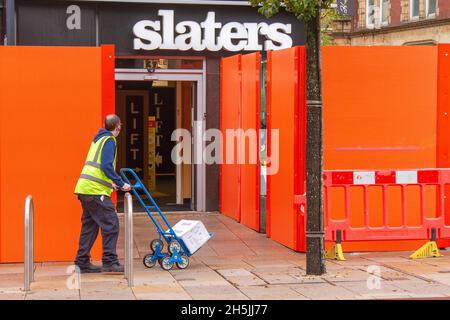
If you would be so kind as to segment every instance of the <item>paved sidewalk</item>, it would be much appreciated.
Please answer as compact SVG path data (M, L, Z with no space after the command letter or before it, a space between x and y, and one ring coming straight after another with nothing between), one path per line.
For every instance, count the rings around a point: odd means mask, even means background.
M291 299L371 299L398 298L450 298L450 252L443 250L444 257L420 260L408 260L409 252L368 253L346 254L347 262L327 261L327 275L315 277L305 275L305 254L295 252L238 223L231 219L216 213L180 213L168 215L169 220L174 223L183 218L203 221L210 232L214 233L215 237L193 256L189 268L185 270L179 270L175 268L168 272L163 270L157 265L151 269L145 268L142 263L143 256L149 252L149 242L155 235L154 226L146 215L135 216L135 246L134 250L135 286L129 289L123 275L87 274L81 275L81 289L73 289L75 277L71 272L70 263L36 263L34 282L29 293L23 293L23 266L19 264L0 264L0 300L7 299L163 299L171 300L180 299L272 299L276 300ZM123 258L123 228L119 242L119 256Z

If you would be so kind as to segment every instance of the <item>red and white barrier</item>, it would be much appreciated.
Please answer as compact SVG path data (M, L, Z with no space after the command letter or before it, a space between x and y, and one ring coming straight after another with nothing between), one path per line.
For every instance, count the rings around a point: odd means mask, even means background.
M421 169L419 170L382 170L374 171L368 170L324 171L324 203L326 210L325 228L326 240L336 241L337 233L341 233L343 241L397 240L423 240L430 239L433 228L438 239L450 238L450 225L446 224L445 213L446 186L450 185L450 169ZM382 225L374 227L369 224L369 204L368 187L379 186L382 191ZM420 192L419 200L420 204L420 225L408 226L406 186L418 185ZM363 189L363 227L353 227L350 219L350 189L356 186ZM389 201L393 201L387 195L388 186L401 186L401 226L389 226L388 215ZM332 218L333 208L331 208L329 192L332 187L339 187L344 188L345 215L343 219ZM427 186L435 186L437 199L436 198L437 216L431 218L426 214L425 195Z

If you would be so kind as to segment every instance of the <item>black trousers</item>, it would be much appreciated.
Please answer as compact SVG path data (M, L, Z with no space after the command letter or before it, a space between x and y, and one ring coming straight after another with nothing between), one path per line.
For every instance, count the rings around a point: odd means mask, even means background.
M83 212L81 221L82 225L79 242L79 247L76 259L75 264L79 266L84 266L90 262L90 251L97 237L99 229L101 230L103 243L103 254L102 258L103 266L109 266L118 262L116 247L119 234L119 222L115 208L110 198L106 196L90 195L77 195L82 205Z

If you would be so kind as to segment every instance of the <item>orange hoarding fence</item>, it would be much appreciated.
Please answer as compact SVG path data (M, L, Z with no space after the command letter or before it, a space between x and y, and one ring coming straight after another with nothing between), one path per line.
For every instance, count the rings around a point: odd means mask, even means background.
M260 194L259 140L260 110L259 106L260 102L260 53L242 55L241 62L242 77L241 120L241 127L245 134L241 140L241 152L243 162L240 168L240 187L242 200L240 205L241 217L241 223L257 231L260 230L259 198Z
M221 213L234 219L240 221L241 214L240 209L240 166L237 160L239 156L238 140L239 138L233 135L227 137L226 130L238 130L241 126L240 122L241 102L241 55L236 55L231 57L221 59L220 82L221 86L220 97L220 129L222 133L222 146L220 172L220 198L219 209ZM230 151L225 154L226 150Z
M220 177L220 212L259 232L259 131L260 111L259 107L260 91L259 85L260 59L260 53L244 55L238 55L221 59L221 108L220 127L222 134Z
M75 258L81 226L81 206L73 193L75 185L81 171L92 138L102 124L103 102L110 95L106 92L114 92L113 81L105 82L105 74L113 75L113 71L102 71L102 51L115 60L113 47L106 48L68 47L16 47L0 46L0 240L0 262L19 262L23 260L23 206L26 195L31 194L35 202L35 261L71 261ZM101 252L101 238L99 237L92 256L98 260ZM30 59L36 63L30 68ZM108 61L109 68L113 68L113 63ZM108 107L108 112L115 110ZM109 101L108 106L115 105Z
M439 166L439 146L444 144L445 134L439 133L444 127L437 119L436 101L442 93L437 87L438 81L438 70L442 59L438 58L438 47L426 46L402 47L395 46L355 47L334 46L323 47L322 56L323 88L323 112L324 170L347 170L353 168L360 170L370 170L374 168L381 170L420 168L450 167L450 162ZM423 242L414 240L390 240L374 241L353 241L346 244L346 251L403 250L414 250ZM381 224L383 211L382 202L382 191L380 186L371 186L368 190L371 211L374 215L373 223ZM353 221L362 219L362 201L353 200L349 204ZM419 193L414 187L409 187L407 206L412 206ZM398 202L391 202L390 212L395 212L393 219L398 222L400 209ZM330 196L334 199L342 199L343 188L335 188ZM391 197L401 197L398 188L388 188L387 194ZM357 199L356 195L363 192L361 188L351 188L352 199ZM343 207L342 201L335 200L334 205ZM342 217L344 213L341 209L337 214Z
M438 44L438 56L437 101L437 143L436 147L437 159L437 168L443 168L450 167L450 119L449 121L450 110L450 44ZM450 212L450 186L445 186L445 211ZM450 224L450 215L449 213L446 217L447 224Z
M332 209L332 215L328 217L327 241L336 241L336 227L346 228L341 235L346 242L346 251L403 250L415 249L433 229L442 246L449 246L450 240L443 240L450 224L450 201L446 197L450 192L450 184L425 184L421 182L404 185L389 180L398 173L409 172L408 168L450 168L449 110L450 82L448 72L450 64L450 45L440 45L436 47L423 46L407 47L324 47L322 60L323 80L323 105L324 171L345 173L350 168L357 168L358 173L378 167L380 172L373 173L380 184L325 187L326 212ZM306 62L304 48L298 47L268 53L267 68L267 90L268 172L271 166L270 159L279 150L278 172L267 175L267 234L273 239L295 250L305 250L305 139L306 117L305 69ZM235 115L238 119L244 111L243 101L236 97L236 91L241 97L243 83L239 88L242 56L235 56L228 61L234 73L220 80L227 90L222 90L222 113L225 105L223 99L225 95L233 110L224 116ZM238 221L242 220L242 189L227 198L234 200L235 209L232 213ZM271 133L275 129L279 130L279 145L274 145ZM241 184L242 171L235 169L233 179ZM436 169L416 169L418 177ZM238 128L238 122L232 124L220 127ZM439 177L445 177L444 171L439 171ZM423 207L430 209L424 216ZM391 167L399 168L395 173ZM221 208L225 205L221 197ZM227 97L234 91L235 96ZM369 221L367 212L371 212Z
M101 83L102 85L102 119L104 119L106 115L115 113L115 49L115 45L101 45L101 59L102 67L101 65L102 79ZM117 191L112 191L111 198L113 203L117 204Z
M295 199L302 198L305 192L305 177L306 107L306 91L305 80L306 54L304 46L268 52L267 65L267 110L268 172L272 170L267 177L267 224L266 228L268 236L274 240L294 250L304 250L305 246L304 240L305 230L305 212L300 210L299 203ZM274 139L274 129L278 131L279 139ZM278 171L275 167L276 158L278 158Z
M323 114L324 170L357 169L425 168L436 167L436 128L437 74L437 48L432 46L378 46L368 47L346 46L323 47L322 56L323 90Z

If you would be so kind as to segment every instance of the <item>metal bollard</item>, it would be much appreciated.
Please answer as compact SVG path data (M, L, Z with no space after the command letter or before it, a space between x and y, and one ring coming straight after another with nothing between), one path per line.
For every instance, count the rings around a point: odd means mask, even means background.
M131 287L134 285L133 255L133 205L132 198L131 194L127 192L124 197L125 221L125 262L124 269L125 277L128 282L128 286Z
M24 217L25 227L24 238L24 291L30 291L30 285L34 280L34 204L32 196L28 195L25 200Z

